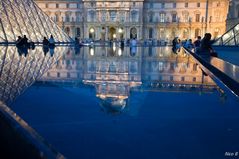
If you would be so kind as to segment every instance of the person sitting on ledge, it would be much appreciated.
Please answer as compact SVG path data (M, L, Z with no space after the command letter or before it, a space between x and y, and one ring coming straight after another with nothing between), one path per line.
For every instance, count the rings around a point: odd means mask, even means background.
M217 54L212 47L213 40L212 42L211 39L211 35L210 33L206 33L204 37L201 42L200 48L196 51L196 53L204 57L208 57L212 56L217 57Z

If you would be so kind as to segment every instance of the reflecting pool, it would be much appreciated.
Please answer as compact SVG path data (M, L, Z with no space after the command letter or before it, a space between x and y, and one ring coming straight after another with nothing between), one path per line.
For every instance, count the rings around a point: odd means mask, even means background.
M210 77L204 73L190 56L182 52L174 54L169 47L137 47L133 48L105 47L85 47L81 48L67 47L56 47L53 54L44 54L41 47L37 48L26 55L20 55L16 49L7 47L1 49L1 99L41 135L67 158L77 158L89 159L102 158L106 159L137 158L143 159L148 158L156 159L161 158L173 159L177 158L182 159L190 158L199 159L224 159L226 152L239 152L239 127L238 123L239 115L239 101L230 94L226 94L222 89L218 87ZM5 63L3 63L5 55Z

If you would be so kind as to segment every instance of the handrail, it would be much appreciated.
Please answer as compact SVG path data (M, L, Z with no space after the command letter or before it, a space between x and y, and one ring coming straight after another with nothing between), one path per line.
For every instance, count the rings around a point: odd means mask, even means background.
M217 84L233 94L237 97L239 97L239 82L238 78L239 74L239 67L228 62L227 62L215 57L209 57L206 59L194 53L186 48L184 48L185 52L191 55L198 64L200 65L204 72L206 72ZM230 74L228 70L235 71ZM220 66L221 65L223 65L224 66L220 68ZM217 64L221 64L219 65L215 65Z

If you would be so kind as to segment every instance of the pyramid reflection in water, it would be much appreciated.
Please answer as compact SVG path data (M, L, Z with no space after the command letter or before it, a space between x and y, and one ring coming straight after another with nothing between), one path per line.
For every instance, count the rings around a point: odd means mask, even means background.
M42 48L37 46L34 50L28 50L26 54L21 54L16 47L12 46L6 47L0 45L0 101L5 102L5 104L9 104L11 102L27 88L29 87L38 79L57 61L58 61L61 56L67 52L68 48L64 47L57 47L53 50L53 54L47 53L43 53Z
M44 36L48 37L51 35L53 35L56 41L61 42L69 42L70 40L69 36L62 31L43 11L39 8L33 0L1 0L0 3L0 43L15 42L18 36L21 36L26 35L29 39L30 40L36 42L41 42Z

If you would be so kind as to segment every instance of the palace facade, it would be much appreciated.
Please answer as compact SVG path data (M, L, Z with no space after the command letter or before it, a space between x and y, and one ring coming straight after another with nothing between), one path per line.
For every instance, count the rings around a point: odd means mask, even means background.
M229 11L227 21L227 30L228 30L233 27L237 24L239 23L239 0L231 0L230 3L229 7Z
M202 36L207 32L211 32L214 38L218 37L226 31L226 21L228 13L229 4L229 0L150 0L122 0L124 1L115 0L107 1L99 0L36 0L40 8L54 21L72 37L86 38L86 39L90 38L95 40L122 39L137 38L138 40L145 39L170 40L177 36L182 39L195 38L198 36Z

